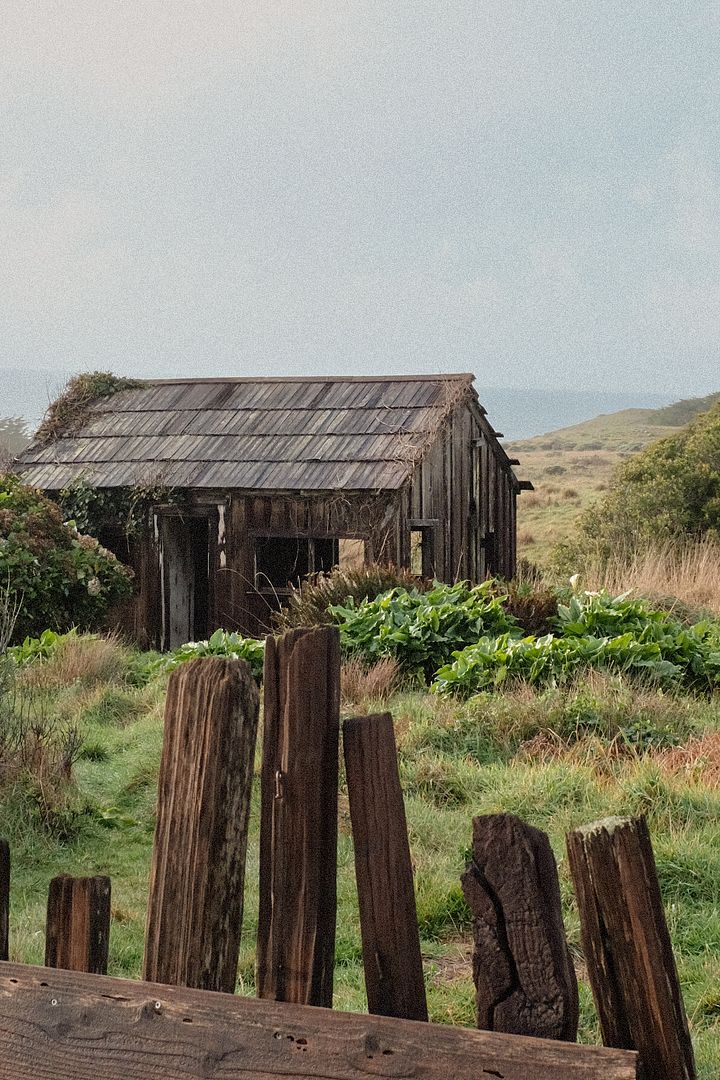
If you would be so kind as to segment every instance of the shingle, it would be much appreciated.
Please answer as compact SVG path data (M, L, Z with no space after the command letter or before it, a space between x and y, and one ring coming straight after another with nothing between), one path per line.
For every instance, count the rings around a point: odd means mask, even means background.
M81 432L45 445L34 444L18 458L18 469L30 483L53 491L82 476L98 486L129 486L150 480L180 487L227 487L264 490L360 490L401 487L413 465L441 427L451 404L464 394L474 394L471 375L453 376L209 380L160 382L121 392L98 403Z

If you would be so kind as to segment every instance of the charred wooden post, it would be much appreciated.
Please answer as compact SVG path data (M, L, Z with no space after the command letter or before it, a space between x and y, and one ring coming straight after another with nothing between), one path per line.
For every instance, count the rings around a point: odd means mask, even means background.
M160 768L158 807L150 882L143 972L146 979L203 989L234 992L240 941L248 825L259 702L257 688L248 663L208 656L181 664L170 676L166 701L164 742Z
M107 876L79 877L61 875L50 881L47 910L45 966L87 973L107 974L110 923L111 880Z
M310 1078L357 1080L374 1076L451 1080L501 1077L505 1080L636 1080L635 1052L530 1039L399 1019L338 1012L175 987L5 963L0 965L0 1080L31 1077L82 1080L158 1080L159 1076L197 1080L213 1076L227 1080Z
M259 997L331 1007L335 947L340 664L339 634L336 628L294 629L278 639L267 638L264 675L264 741L261 790L260 881L257 951L257 990Z
M10 851L8 842L0 838L0 960L7 960L9 956L9 917L10 895Z
M400 783L392 718L388 713L346 720L343 725L343 742L355 858L356 877L359 901L365 980L370 1013L420 1020L428 1020L412 870L403 797Z
M496 814L473 818L473 861L462 878L463 891L473 914L474 928L473 976L476 988L477 1026L482 1029L568 1041L576 1039L579 1007L577 983L564 932L556 863L546 834L510 814Z
M662 903L650 837L645 819L608 818L571 832L567 838L568 855L580 912L582 944L606 1046L638 1049L642 1074L649 1080L691 1080L696 1076L693 1053L675 962Z

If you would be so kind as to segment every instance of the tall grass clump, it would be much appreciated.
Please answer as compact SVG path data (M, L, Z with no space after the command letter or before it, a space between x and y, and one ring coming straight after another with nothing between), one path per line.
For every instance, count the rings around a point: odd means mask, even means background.
M275 629L281 632L289 628L332 624L335 620L330 610L333 606L372 600L394 588L427 592L434 586L432 582L415 577L409 570L382 564L368 564L358 568L347 568L337 567L328 572L311 575L292 591L281 610L274 616Z
M667 541L646 545L629 553L617 552L606 558L596 557L584 566L582 577L588 588L603 589L613 593L635 590L638 594L679 609L706 610L720 617L720 542L713 538L707 537L695 541L682 543Z
M71 632L65 635L58 636L55 646L49 654L23 665L20 677L23 686L37 690L54 690L78 684L88 687L104 683L121 683L126 681L131 664L131 651L114 635L82 635Z

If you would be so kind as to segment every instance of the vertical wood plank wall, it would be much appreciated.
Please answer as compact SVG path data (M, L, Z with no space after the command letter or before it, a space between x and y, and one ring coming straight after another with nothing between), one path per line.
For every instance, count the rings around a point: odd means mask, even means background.
M450 582L464 577L481 582L490 572L513 577L516 558L516 501L518 485L507 458L481 408L474 401L456 408L404 487L398 491L315 493L278 492L265 494L237 491L191 492L192 500L222 510L224 535L210 544L211 579L208 630L221 626L258 637L267 631L272 609L254 587L254 552L256 535L303 536L356 536L365 539L367 561L410 565L410 521L433 522L434 572L439 579ZM134 560L138 589L137 603L125 629L145 645L159 644L162 621L161 588L162 534L151 527Z

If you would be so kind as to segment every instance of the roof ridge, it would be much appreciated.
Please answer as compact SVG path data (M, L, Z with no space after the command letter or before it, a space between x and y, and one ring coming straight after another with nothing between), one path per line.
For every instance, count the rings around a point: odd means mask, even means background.
M192 378L186 377L163 379L150 379L144 380L146 386L191 384L254 383L291 383L390 382L461 381L472 382L475 378L473 373L464 372L462 373L408 374L401 375L323 376L316 375L308 376L225 376Z

